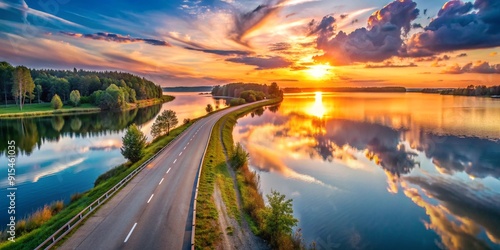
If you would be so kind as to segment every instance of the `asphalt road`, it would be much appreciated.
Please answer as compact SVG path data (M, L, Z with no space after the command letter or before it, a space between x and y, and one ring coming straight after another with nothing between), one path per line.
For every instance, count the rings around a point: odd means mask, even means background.
M230 108L214 114L195 123L190 128L132 180L93 215L62 245L60 249L173 249L191 249L191 241L193 201L195 188L195 182L205 149L209 141L211 128L221 117L235 109Z

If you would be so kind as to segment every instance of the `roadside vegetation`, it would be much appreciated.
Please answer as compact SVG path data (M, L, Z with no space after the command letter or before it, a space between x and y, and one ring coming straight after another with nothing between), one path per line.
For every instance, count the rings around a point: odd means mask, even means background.
M168 135L159 136L152 141L144 148L142 157L135 163L128 162L114 168L98 177L93 188L83 193L75 194L72 197L72 201L65 207L57 213L51 214L51 216L45 216L43 222L32 228L29 232L26 230L20 235L16 235L16 242L14 243L7 241L0 242L0 249L34 249L48 237L51 235L72 218L115 185L131 172L138 167L190 126L199 118L190 121L176 128L172 129ZM49 213L45 212L43 214L47 215ZM33 217L32 215L27 218ZM52 206L46 206L49 208Z
M253 233L267 240L273 249L303 249L307 248L298 230L294 235L292 228L297 224L297 220L293 217L292 201L276 191L267 196L270 205L266 206L263 198L259 190L258 176L248 168L248 153L239 145L233 146L232 131L238 118L263 106L279 103L281 99L273 99L266 102L249 106L226 115L217 122L214 126L203 164L198 195L196 222L195 249L211 249L216 248L221 239L221 230L218 223L218 214L213 197L215 185L219 187L230 216L241 222L241 218L247 219ZM226 164L225 150L228 154L230 163L236 173L238 188L240 193L243 213L238 209L238 199L233 188L233 180ZM222 135L222 144L220 139Z

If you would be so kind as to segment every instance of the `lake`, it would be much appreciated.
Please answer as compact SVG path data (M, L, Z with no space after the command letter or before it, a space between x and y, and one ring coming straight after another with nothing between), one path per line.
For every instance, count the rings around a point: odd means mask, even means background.
M415 93L306 93L286 95L282 104L258 110L240 119L233 132L235 141L240 142L250 154L250 167L259 174L261 191L264 195L276 190L293 199L294 216L300 220L298 226L307 242L315 241L319 249L500 249L500 99L463 97Z
M104 112L91 114L69 115L12 119L0 119L0 163L0 172L5 174L0 179L0 195L5 198L7 194L7 164L6 151L8 141L15 140L19 152L16 161L16 217L21 218L41 208L46 204L59 200L69 202L71 195L80 192L84 192L92 188L98 176L116 166L126 162L120 151L122 144L121 140L127 127L135 122L151 140L150 130L156 116L164 110L171 109L177 113L179 124L183 123L184 118L195 118L206 114L205 107L210 104L224 108L226 103L222 100L216 100L209 96L196 93L164 93L176 96L174 101L149 107L122 112ZM4 198L0 200L0 226L7 223L8 199Z

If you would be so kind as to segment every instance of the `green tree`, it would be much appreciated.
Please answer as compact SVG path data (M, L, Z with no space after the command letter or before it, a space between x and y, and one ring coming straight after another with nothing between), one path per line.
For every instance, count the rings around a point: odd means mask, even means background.
M80 103L80 92L77 90L73 90L72 92L71 90L70 97L70 101L75 107L79 105Z
M266 196L268 200L269 204L264 211L263 215L264 223L264 230L271 240L271 244L277 246L278 240L284 236L291 235L293 231L293 227L297 225L298 221L297 219L293 217L292 199L286 200L285 195L273 190L270 194Z
M55 110L60 109L63 107L63 104L60 97L58 96L60 95L55 94L52 99L51 102L51 104L52 108L57 109Z
M170 129L174 127L178 124L178 120L175 112L171 110L165 110L159 115L152 126L151 131L152 136L156 138L157 137L162 135L166 133L168 135L170 131Z
M211 104L207 104L207 105L205 109L207 113L209 113L213 111L214 109L212 105Z
M40 102L40 97L43 91L42 86L38 84L37 86L36 84L35 91L37 96L38 102L39 104Z
M146 137L142 131L134 124L133 124L128 127L125 135L122 139L123 145L121 148L122 155L133 163L139 161L144 155L144 149L146 145Z
M9 98L8 94L9 95L11 95L11 91L13 83L12 80L12 75L14 70L13 66L6 62L0 62L0 85L4 96L3 98L6 106Z
M29 69L24 66L17 66L13 73L13 80L14 78L13 84L12 91L11 89L12 94L17 101L16 101L22 111L25 101L26 97L30 98L30 101L33 97L33 93L35 85L31 76Z

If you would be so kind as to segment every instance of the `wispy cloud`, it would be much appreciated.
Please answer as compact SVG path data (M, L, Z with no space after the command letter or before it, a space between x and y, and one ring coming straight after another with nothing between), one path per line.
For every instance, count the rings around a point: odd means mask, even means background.
M143 38L134 38L129 36L125 36L117 34L100 32L99 33L91 34L84 34L68 32L61 31L60 34L73 37L80 38L86 38L96 40L107 41L121 43L125 43L144 42L144 43L156 46L165 46L169 47L171 46L168 42L160 40Z

